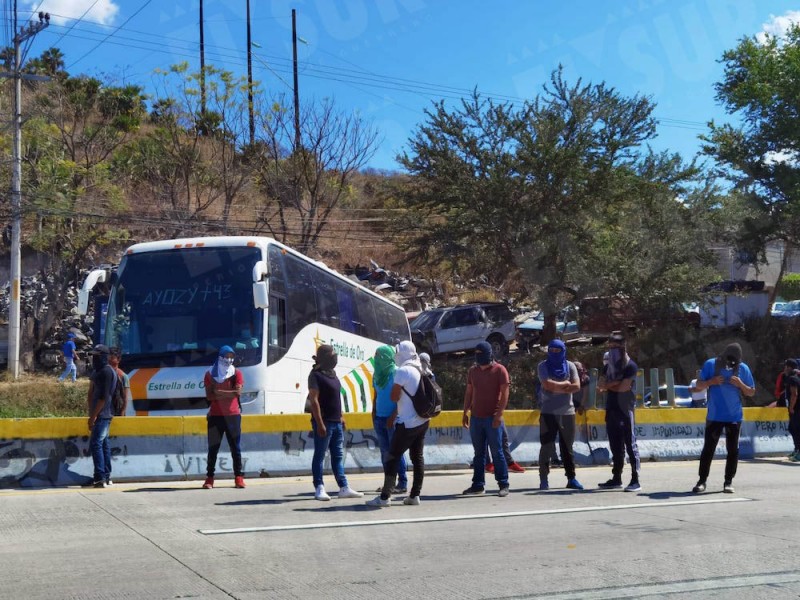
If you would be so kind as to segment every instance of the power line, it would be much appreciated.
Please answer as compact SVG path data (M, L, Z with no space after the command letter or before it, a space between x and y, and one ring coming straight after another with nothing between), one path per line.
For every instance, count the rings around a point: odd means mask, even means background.
M136 16L147 6L153 1L151 0L146 0L145 2L138 10L128 17L124 22L97 44L78 59L70 64L68 68L71 68L90 54L122 28L126 24Z
M83 19L100 0L95 0L84 12L78 19L73 21L73 22L60 36L52 45L55 46L79 23L83 20Z

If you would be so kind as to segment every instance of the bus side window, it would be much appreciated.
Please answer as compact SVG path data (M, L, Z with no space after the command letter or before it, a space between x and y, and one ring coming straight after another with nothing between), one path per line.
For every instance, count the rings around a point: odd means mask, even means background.
M291 255L285 255L284 260L287 288L286 316L287 340L289 346L299 331L308 324L317 321L317 308L311 274L311 268L303 261Z
M376 322L376 317L374 307L376 300L365 291L357 289L355 293L356 305L360 327L359 334L370 339L379 340L383 337L379 328Z
M271 294L269 303L268 326L268 364L273 364L285 355L288 349L287 333L286 328L286 299Z

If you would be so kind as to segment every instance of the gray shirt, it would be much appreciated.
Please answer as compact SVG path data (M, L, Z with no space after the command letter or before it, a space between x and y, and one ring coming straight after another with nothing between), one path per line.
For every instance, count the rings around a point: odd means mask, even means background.
M575 411L571 393L557 393L545 390L542 386L541 393L541 414L564 415L574 415ZM577 368L573 362L567 361L569 376L561 379L557 379L549 375L545 361L541 361L537 368L539 379L543 382L548 379L555 381L570 381L574 383L579 383L579 380Z

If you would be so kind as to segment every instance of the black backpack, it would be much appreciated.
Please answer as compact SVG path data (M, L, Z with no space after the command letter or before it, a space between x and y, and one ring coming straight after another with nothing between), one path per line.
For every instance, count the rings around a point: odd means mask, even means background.
M124 386L123 379L116 370L114 370L115 380L114 388L112 391L112 407L114 416L123 416L126 402L126 390Z
M416 391L412 396L404 387L403 390L411 398L415 411L420 417L429 419L438 416L442 410L442 392L441 388L434 380L431 374L426 374L418 367L411 365L421 373L420 382Z

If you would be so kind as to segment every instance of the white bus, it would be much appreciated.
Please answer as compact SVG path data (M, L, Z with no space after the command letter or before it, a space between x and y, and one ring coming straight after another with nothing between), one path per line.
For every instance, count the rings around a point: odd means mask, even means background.
M122 349L121 367L130 375L131 386L130 415L175 415L198 414L207 410L203 382L205 372L216 359L220 346L229 345L236 350L236 366L242 370L245 382L241 401L246 414L303 413L307 391L307 380L317 346L324 343L332 344L339 356L337 372L342 382L342 404L345 412L370 412L373 400L372 384L373 356L378 346L410 339L409 325L403 308L346 277L272 239L260 237L206 237L142 243L129 247L116 270L100 269L90 272L79 294L79 308L85 315L95 284L105 281L110 287L102 343Z

